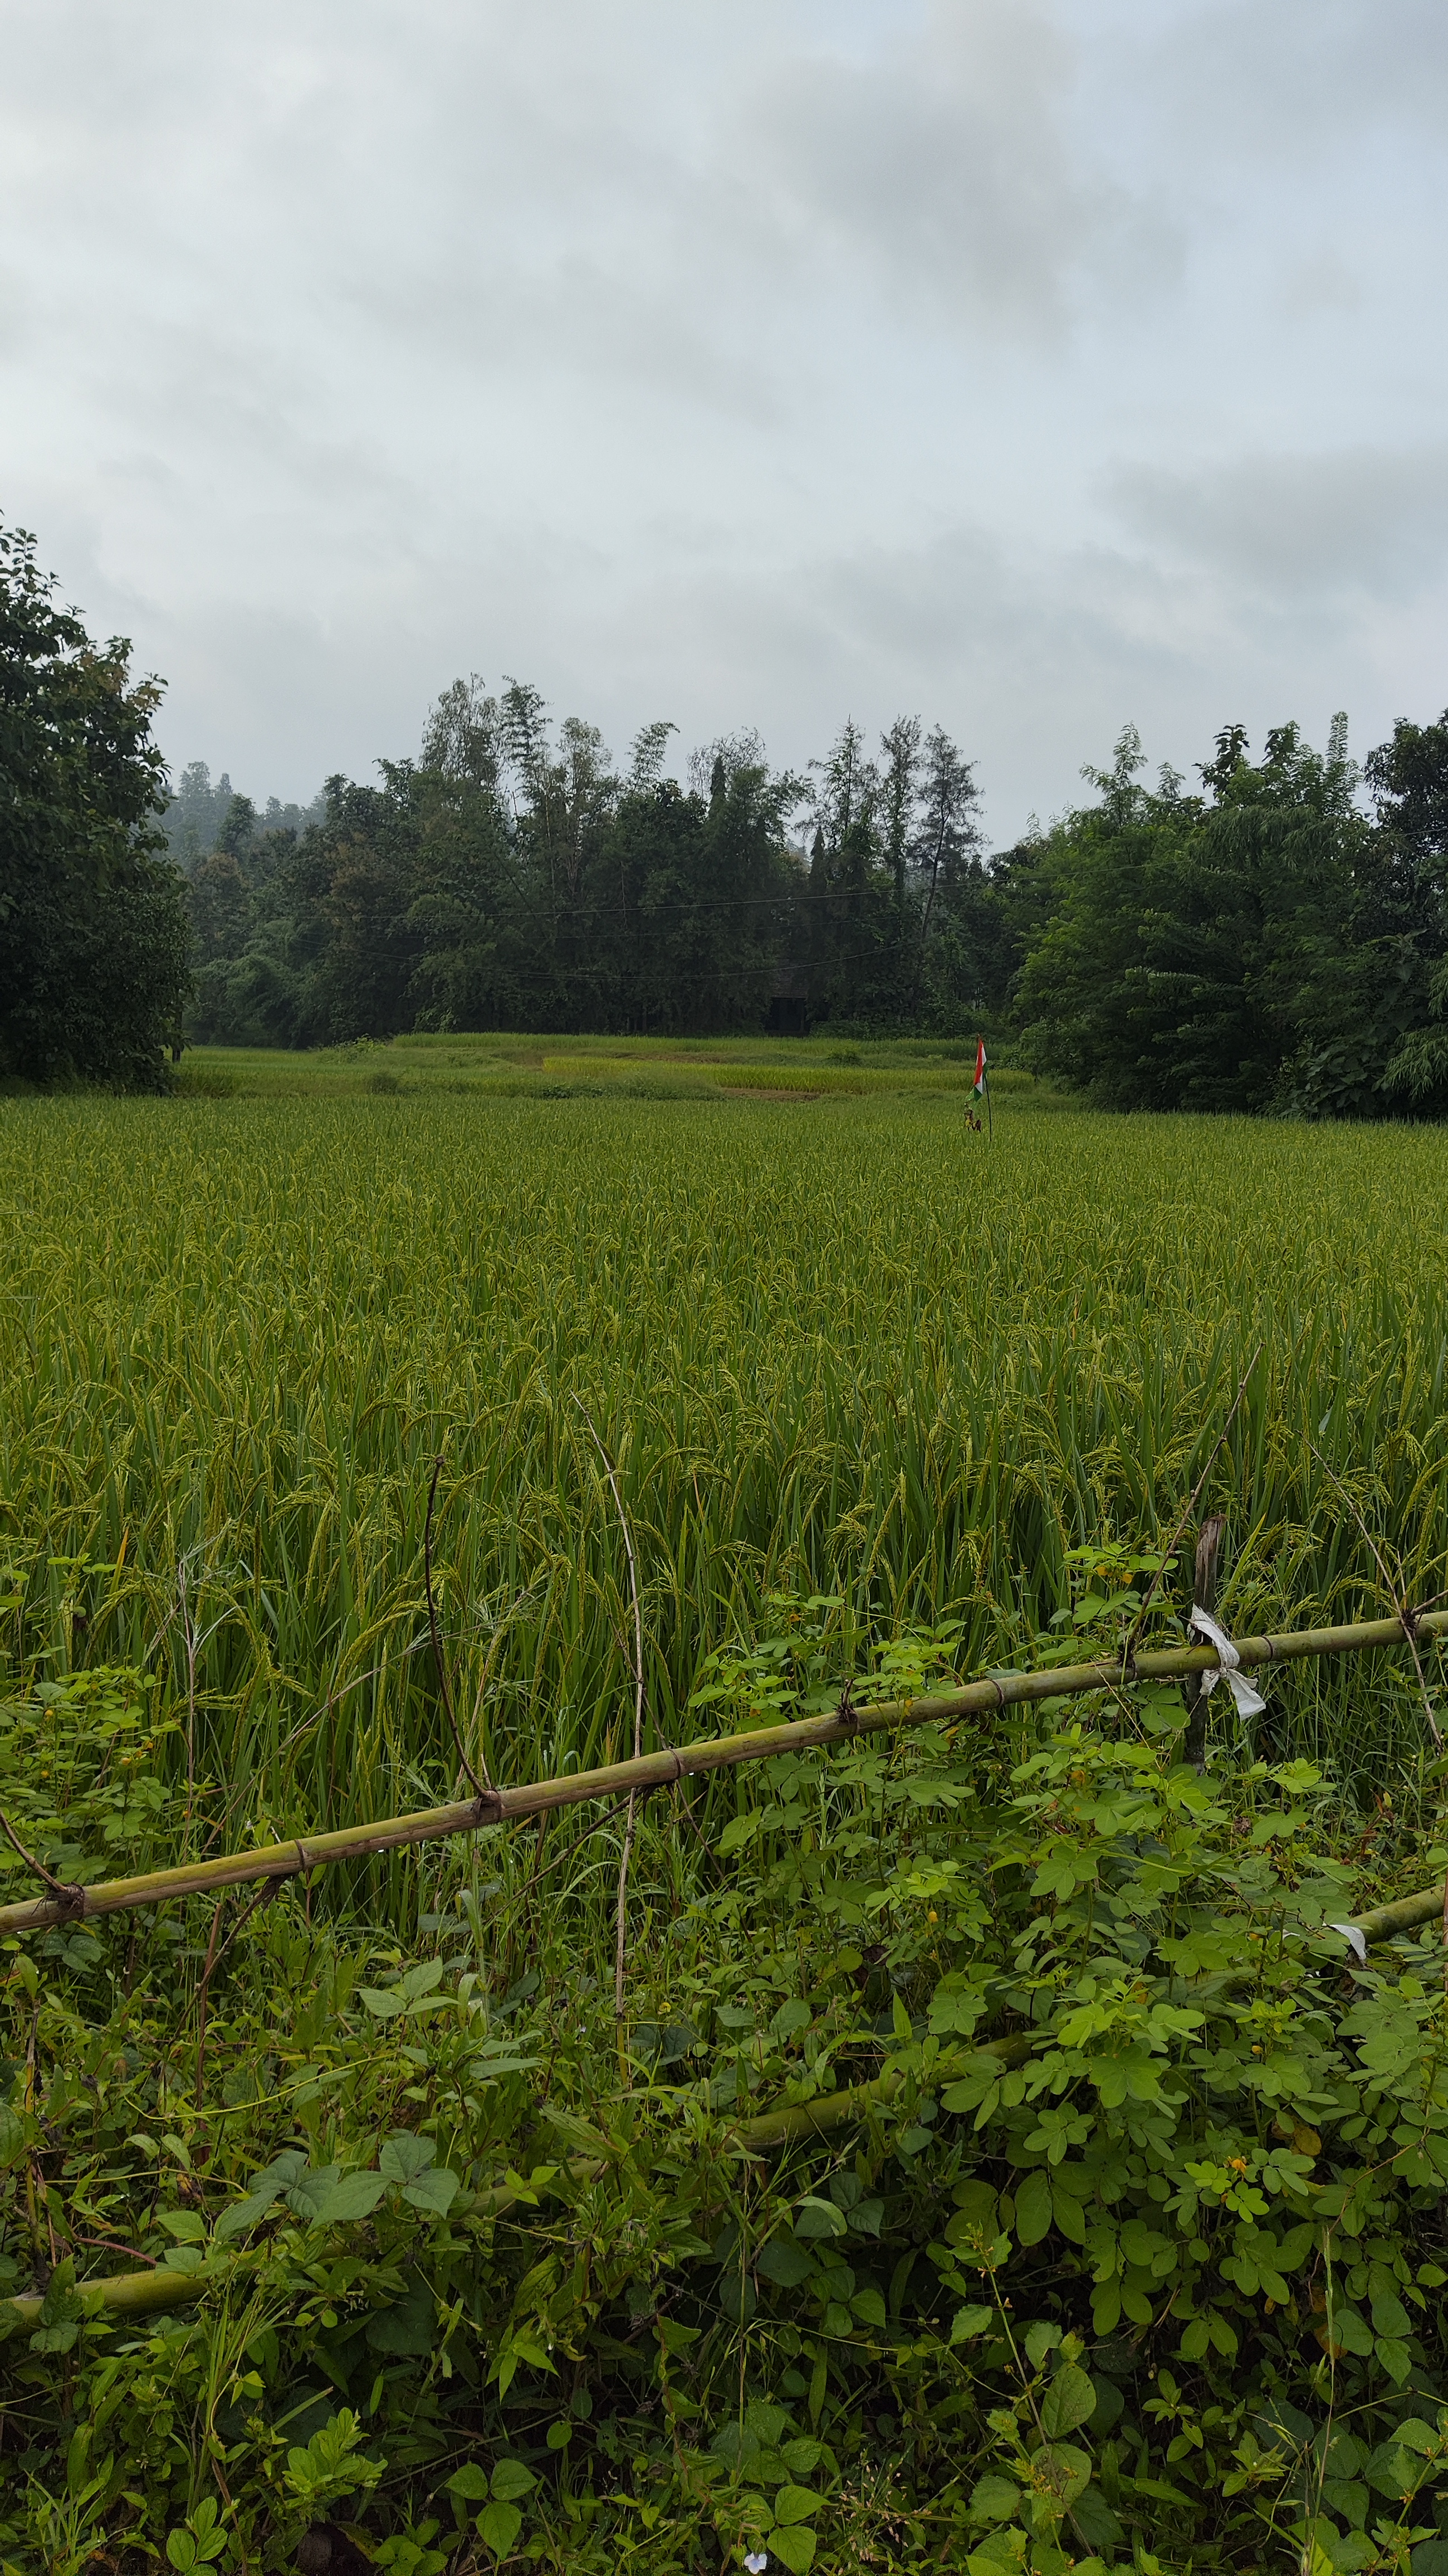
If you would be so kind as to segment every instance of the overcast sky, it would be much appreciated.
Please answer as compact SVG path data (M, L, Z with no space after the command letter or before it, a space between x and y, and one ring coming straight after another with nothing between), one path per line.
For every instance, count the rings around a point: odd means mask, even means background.
M1204 759L1221 723L1299 721L1319 744L1340 705L1359 754L1402 713L1427 720L1448 701L1448 337L1444 330L1448 13L1443 0L288 0L284 0L0 0L0 512L35 530L68 598L169 682L161 735L173 764L202 757L256 796L309 797L325 774L416 749L428 703L458 671L533 679L555 709L596 719L617 754L650 718L675 719L682 747L752 723L781 763L821 753L847 713L874 734L902 710L948 726L976 762L993 839L1063 807L1130 718L1154 761Z

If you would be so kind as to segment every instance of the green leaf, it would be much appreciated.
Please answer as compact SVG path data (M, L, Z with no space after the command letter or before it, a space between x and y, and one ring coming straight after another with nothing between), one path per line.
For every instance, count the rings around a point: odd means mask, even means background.
M808 2195L798 2205L794 2222L796 2236L806 2239L820 2239L842 2237L847 2233L847 2218L833 2203Z
M1391 2438L1394 2448L1405 2448L1426 2458L1435 2458L1442 2447L1442 2435L1421 2418L1409 2417L1397 2426Z
M506 2459L497 2464L492 2472L491 2485L492 2496L500 2503L513 2503L531 2492L538 2483L535 2476L521 2461Z
M817 2440L806 2437L796 2437L781 2444L780 2456L796 2480L812 2473L824 2454L824 2445Z
M414 2281L407 2299L392 2307L375 2312L368 2318L366 2336L369 2347L377 2353L400 2356L422 2356L432 2351L436 2337L436 2315L432 2294L425 2281Z
M163 2259L163 2267L174 2272L189 2274L197 2272L203 2268L205 2259L203 2251L200 2247L189 2245L173 2245L166 2249Z
M812 2025L813 2017L810 2007L800 1999L795 1998L785 2001L774 2015L769 2026L772 2033L785 2037L804 2031Z
M432 1990L439 1984L445 1971L442 1960L434 1960L410 1969L392 1986L384 1989L358 1988L359 1998L374 2017L387 2019L415 2012L442 2009L453 1998L435 1995Z
M403 2185L412 2183L435 2162L436 2149L434 2141L406 2132L398 2132L388 2137L380 2151L378 2169L388 2182Z
M1034 2482L1038 2489L1043 2486L1056 2497L1062 2508L1069 2506L1089 2482L1092 2464L1088 2454L1073 2446L1049 2442L1035 2454L1032 2464Z
M1048 2441L1054 2442L1087 2422L1096 2407L1097 2395L1090 2376L1075 2363L1067 2363L1056 2372L1041 2400L1041 2425Z
M883 2200L867 2196L849 2207L846 2214L849 2228L852 2232L876 2238L880 2235L885 2206Z
M381 2199L387 2187L385 2176L378 2173L355 2169L344 2173L319 2194L313 2205L313 2224L326 2226L357 2221L369 2215Z
M1026 2535L1018 2530L998 2530L991 2533L977 2550L970 2553L965 2562L968 2576L1018 2576L1025 2566L1027 2547Z
M205 2226L202 2217L194 2211L188 2210L158 2211L157 2221L173 2238L183 2243L194 2244L204 2240Z
M750 1812L736 1817L726 1824L716 1847L721 1856L730 1856L755 1838L759 1830L761 1819L757 1812Z
M1373 2287L1370 2302L1372 2321L1376 2335L1402 2339L1409 2332L1410 2322L1403 2304L1392 2287L1386 2284Z
M989 2473L978 2480L972 2492L969 2507L969 2518L974 2522L1007 2522L1017 2514L1021 2501L1021 2490L1015 2482L994 2473Z
M1080 2201L1071 2191L1063 2187L1059 2175L1052 2175L1051 2198L1052 2213L1057 2230L1069 2241L1078 2245L1084 2245L1086 2236L1085 2214Z
M982 2305L963 2307L955 2312L949 2340L952 2345L976 2338L987 2331L995 2322L995 2310Z
M217 2220L214 2232L215 2240L222 2241L243 2235L275 2206L279 2188L275 2186L268 2190L251 2194L243 2200L230 2204Z
M981 2051L967 2065L960 2078L946 2087L940 2097L944 2108L949 2112L959 2114L976 2110L996 2089L1001 2082L1002 2071L1000 2059Z
M796 2242L789 2238L779 2237L770 2240L761 2250L755 2267L763 2277L784 2288L796 2287L813 2276L815 2266L813 2258Z
M509 2555L522 2530L524 2517L515 2505L495 2500L477 2517L476 2530L479 2537L496 2558L503 2559Z
M1071 2508L1073 2523L1092 2549L1113 2553L1120 2549L1125 2537L1122 2525L1107 2503L1099 2488L1092 2483L1076 2497ZM1078 2576L1082 2571L1078 2561Z
M65 2320L56 2324L38 2326L29 2338L29 2348L33 2353L62 2355L73 2349L79 2337L79 2320Z
M1025 2175L1016 2194L1016 2232L1022 2245L1032 2245L1041 2241L1049 2232L1052 2221L1052 2196L1049 2175L1045 2169L1035 2169Z
M797 2484L790 2484L780 2488L773 2499L776 2524L788 2526L806 2521L819 2511L823 2500L818 2494Z
M769 2554L793 2576L805 2576L812 2565L816 2549L815 2535L806 2527L796 2526L781 2528L777 2526L768 2533Z
M468 2462L446 2480L446 2491L462 2502L487 2500L490 2492L488 2474L477 2462Z
M404 2201L414 2207L439 2216L446 2214L460 2186L460 2178L446 2168L433 2167L420 2174L417 2180L405 2186L401 2195Z

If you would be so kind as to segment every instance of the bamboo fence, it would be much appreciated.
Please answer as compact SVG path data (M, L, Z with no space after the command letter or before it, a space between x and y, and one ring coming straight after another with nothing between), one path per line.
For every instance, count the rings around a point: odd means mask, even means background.
M1023 1673L995 1673L948 1691L856 1706L847 1690L836 1710L827 1716L719 1737L536 1783L487 1791L471 1799L126 1879L110 1881L0 1907L0 1933L22 1932L260 1880L282 1880L318 1867L575 1805L621 1799L783 1752L823 1747L861 1734L957 1720L1041 1700L1074 1697L1148 1680L1179 1680L1216 1671L1219 1659L1212 1646L1147 1651L1130 1658ZM1448 1609L1348 1625L1235 1640L1241 1670L1343 1653L1413 1647L1416 1639L1448 1636ZM763 2114L732 2129L732 2142L747 2154L770 2153L879 2113L908 2080L904 2070L893 2069L838 2093ZM88 2314L137 2315L198 2300L248 2259L237 2253L186 2272L163 2262L153 2270L80 2283L76 2290ZM1448 1888L1437 1884L1361 1915L1353 1926L1368 1944L1390 1939L1441 1915L1448 1924ZM931 2081L949 2082L982 2053L1016 2064L1029 2055L1040 2033L1025 2031L939 2057ZM40 2293L0 2301L0 2332L37 2322L43 2302ZM500 2185L480 2197L479 2210L502 2216L516 2196ZM606 2169L599 2160L577 2160L568 2171L581 2184Z
M1219 1659L1211 1645L1142 1652L1132 1657L1028 1672L992 1674L961 1686L908 1699L856 1705L847 1689L833 1714L713 1738L530 1784L486 1790L467 1800L296 1838L132 1877L79 1886L0 1907L0 1935L23 1932L267 1879L281 1880L321 1867L581 1804L611 1802L780 1753L820 1748L872 1731L890 1731L996 1713L1009 1706L1215 1672ZM1408 1617L1235 1640L1241 1669L1344 1653L1412 1647L1414 1639L1448 1635L1448 1609Z

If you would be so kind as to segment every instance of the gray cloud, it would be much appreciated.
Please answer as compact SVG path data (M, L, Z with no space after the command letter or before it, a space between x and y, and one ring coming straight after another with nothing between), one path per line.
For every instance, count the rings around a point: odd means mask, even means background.
M957 319L1018 330L1063 322L1069 276L1102 233L1123 192L1098 171L1082 169L1060 112L1071 82L1074 50L1044 9L996 0L935 0L924 21L881 59L853 60L821 50L786 67L753 98L750 167L786 240L800 247L826 246L856 263L865 281Z
M1152 74L1170 90L1177 120L1168 131L1180 136L1185 125L1218 152L1261 149L1294 162L1340 144L1362 145L1381 127L1419 126L1440 149L1448 107L1448 19L1437 0L1299 0L1213 0L1163 8L1159 0L1134 0L1134 10Z
M1202 467L1189 474L1152 464L1117 468L1106 479L1106 495L1133 532L1212 570L1253 597L1294 604L1359 591L1390 602L1411 597L1439 582L1448 563L1448 440L1398 450L1362 445L1323 454L1250 456Z
M171 682L163 731L177 761L202 754L261 793L309 794L323 774L415 746L427 702L457 669L529 672L560 708L596 715L615 744L661 713L692 738L755 721L779 758L802 764L850 709L873 729L909 704L953 726L977 759L996 831L1065 802L1127 715L1183 765L1228 712L1315 724L1346 702L1369 731L1442 703L1444 357L1423 318L1437 309L1448 17L1410 0L856 0L735 0L726 12L630 0L240 0L223 12L176 0L11 0L0 42L0 509L37 529L69 595Z

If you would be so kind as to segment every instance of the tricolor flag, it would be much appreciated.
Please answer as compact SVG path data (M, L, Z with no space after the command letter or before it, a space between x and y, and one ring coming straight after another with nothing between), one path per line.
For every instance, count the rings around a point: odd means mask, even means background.
M979 1039L974 1082L974 1089L977 1096L984 1094L986 1083L986 1054L983 1039Z

